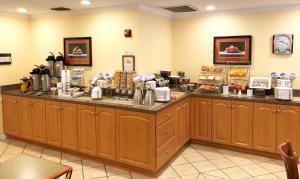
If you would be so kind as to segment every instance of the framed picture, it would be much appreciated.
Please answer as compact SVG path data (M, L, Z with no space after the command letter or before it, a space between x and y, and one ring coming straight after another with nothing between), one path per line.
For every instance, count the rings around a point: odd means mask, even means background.
M214 37L214 64L220 64L239 65L251 65L251 54L252 36L228 36L224 37Z
M80 37L76 38L64 38L64 46L65 64L67 66L92 66L92 46L91 37Z
M269 77L251 77L250 80L250 88L255 89L271 89L271 78Z
M2 65L11 64L12 62L12 58L10 53L0 53L0 65Z
M122 57L122 61L123 71L130 72L135 71L135 56L131 55L123 55Z

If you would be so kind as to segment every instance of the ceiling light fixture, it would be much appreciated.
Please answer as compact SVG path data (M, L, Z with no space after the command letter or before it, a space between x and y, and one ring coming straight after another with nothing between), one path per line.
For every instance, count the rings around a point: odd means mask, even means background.
M216 8L216 7L212 5L208 5L206 8L206 10L211 11L215 10Z
M22 13L27 13L27 9L23 8L17 8L17 12Z
M81 0L80 3L80 4L85 5L90 5L92 3L88 0Z

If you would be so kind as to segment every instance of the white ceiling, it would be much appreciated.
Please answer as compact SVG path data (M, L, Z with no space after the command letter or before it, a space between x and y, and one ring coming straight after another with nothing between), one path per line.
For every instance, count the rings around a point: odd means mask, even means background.
M0 12L16 13L16 9L19 7L25 7L28 11L27 15L39 15L53 13L49 9L53 7L57 7L61 6L65 7L70 8L74 11L85 10L99 8L103 7L122 6L142 4L148 6L156 8L164 6L171 6L184 5L188 4L198 8L200 13L206 13L205 7L211 4L216 6L216 12L221 11L233 11L247 9L252 9L263 8L265 9L277 7L294 6L300 6L300 0L91 0L92 4L87 6L80 5L80 0L0 0Z

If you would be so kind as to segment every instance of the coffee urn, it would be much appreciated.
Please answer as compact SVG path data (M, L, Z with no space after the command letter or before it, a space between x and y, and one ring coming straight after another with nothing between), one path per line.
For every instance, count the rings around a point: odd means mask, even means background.
M39 91L41 88L41 81L40 68L38 67L36 68L34 68L30 73L32 77L32 87L34 91Z
M40 66L41 70L40 68L41 72L40 70L41 77L42 89L42 91L46 92L50 91L50 72L48 68L44 66Z
M51 51L50 53L51 55L47 57L46 62L47 60L49 70L50 76L54 76L55 74L55 68L54 70L55 64L55 57L53 53Z
M62 70L64 69L64 58L63 54L59 52L60 55L56 57L55 62L55 76L57 77L61 77Z

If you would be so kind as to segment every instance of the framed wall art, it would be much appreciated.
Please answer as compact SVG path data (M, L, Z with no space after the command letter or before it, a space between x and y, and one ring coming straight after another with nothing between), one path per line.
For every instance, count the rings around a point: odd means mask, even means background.
M76 38L64 38L64 49L65 61L65 65L70 66L92 66L92 42L91 37L78 37Z
M135 56L131 55L123 55L122 58L122 63L123 71L130 72L135 71Z
M220 64L239 65L251 65L251 56L252 40L252 36L227 36L225 37L214 37L214 64Z
M12 58L11 53L0 53L0 65L5 65L13 63L12 62Z

